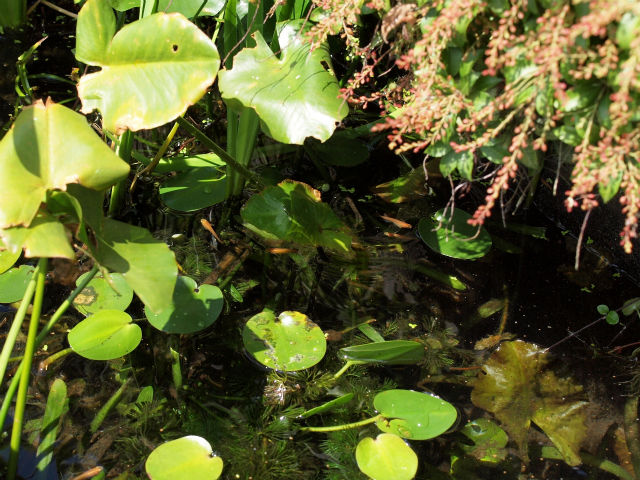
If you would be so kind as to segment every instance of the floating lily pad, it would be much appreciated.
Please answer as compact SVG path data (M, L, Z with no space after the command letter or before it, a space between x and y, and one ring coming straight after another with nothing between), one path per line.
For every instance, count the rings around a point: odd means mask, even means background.
M581 463L579 452L580 447L587 434L586 413L587 402L582 400L582 387L569 378L561 379L545 368L549 360L548 354L536 345L521 341L503 342L484 365L484 374L477 378L471 396L472 402L477 406L493 413L500 420L512 439L519 445L521 457L527 459L527 437L532 421L544 431L562 454L566 462L571 465L577 465Z
M76 57L84 63L101 67L100 71L84 75L78 83L78 94L82 102L82 113L90 113L97 108L102 114L104 127L109 131L120 133L127 129L134 131L153 128L165 124L182 114L203 95L215 79L219 66L219 56L215 46L207 35L182 15L177 13L157 13L126 25L116 32L115 16L108 0L88 0L80 11L77 24L76 41Z
M457 417L457 411L453 405L434 395L407 390L394 389L381 392L374 399L374 408L384 417L375 423L380 430L414 440L423 440L433 438L447 431L453 424Z
M257 46L244 49L234 56L232 69L219 72L219 85L222 96L229 105L237 111L242 106L255 109L267 134L283 143L302 144L307 137L314 137L324 142L333 134L337 124L348 114L348 107L345 101L339 97L339 86L334 74L329 68L331 60L327 46L323 45L312 51L302 29L305 19L280 23L277 26L280 50L279 57L271 50L259 31L252 34Z
M374 480L409 480L415 477L418 466L418 458L416 454L403 439L392 433L382 433L375 439L367 437L360 441L356 449L355 455L358 466L362 472Z
M186 436L163 444L154 449L147 459L145 469L151 480L194 480L199 479L216 480L221 474L223 467L223 459L213 454L211 446L204 438L196 436Z
M424 345L415 341L401 340L386 341L364 344L342 348L340 352L345 360L373 363L382 363L392 365L409 365L419 363L424 357Z
M117 310L124 311L129 305L133 298L133 291L121 274L117 273L109 273L108 280L103 278L101 274L97 274L76 297L73 302L74 307L82 314L86 316L96 313L101 310ZM79 285L89 273L87 272L79 277L76 281L76 285Z
M441 254L452 258L473 260L483 256L490 250L492 243L491 238L484 228L470 225L467 222L472 216L456 207L451 217L444 215L444 211L440 210L430 217L421 219L418 226L418 231L423 241L434 251Z
M284 371L294 371L308 368L316 364L324 357L326 350L326 339L321 329L305 315L299 312L291 311L284 311L276 318L274 313L268 309L254 316L248 321L243 330L243 343L248 352L255 357L258 362L272 369Z
M0 303L11 303L16 302L22 299L35 269L33 266L27 265L23 265L11 269L0 275Z
M68 335L68 340L71 347L75 352L83 357L93 360L109 360L121 357L133 351L141 341L142 335L140 327L132 322L132 318L124 312L117 310L102 310L97 313L88 317L72 328Z
M145 314L150 323L156 328L167 333L177 333L184 334L193 333L204 329L213 324L220 314L224 305L224 299L221 291L218 287L211 285L202 285L198 287L196 281L187 276L180 276L177 280L173 296L173 303L168 307L155 314L147 307L145 307Z
M165 205L177 211L190 212L211 206L224 201L226 197L227 178L222 168L200 167L179 173L165 181L159 189L160 197Z
M461 444L461 448L468 454L483 462L497 463L505 459L507 452L505 448L508 442L508 435L499 426L489 419L484 418L480 418L469 422L459 431L475 444L473 445L467 445Z
M311 246L321 246L336 250L347 251L351 249L351 237L346 231L346 227L334 213L329 206L320 201L320 192L303 183L290 180L286 180L275 186L268 187L259 194L252 197L242 209L241 215L246 227L268 239L277 240Z

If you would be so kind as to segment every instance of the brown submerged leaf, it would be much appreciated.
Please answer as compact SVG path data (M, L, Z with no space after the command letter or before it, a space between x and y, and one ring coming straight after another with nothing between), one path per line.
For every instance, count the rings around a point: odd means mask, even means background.
M552 371L545 369L550 357L539 346L521 341L504 342L491 356L483 367L484 375L479 376L472 392L472 402L477 406L491 412L501 421L511 437L517 444L523 459L528 462L527 445L528 432L532 421L543 430L562 454L568 465L580 465L579 449L586 435L586 420L585 409L588 403L581 400L582 388L571 379L558 378Z

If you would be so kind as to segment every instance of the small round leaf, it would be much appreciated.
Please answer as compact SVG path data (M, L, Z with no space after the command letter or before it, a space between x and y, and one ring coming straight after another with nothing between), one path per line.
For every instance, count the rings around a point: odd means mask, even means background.
M384 417L375 423L382 431L396 434L400 436L414 440L423 440L435 437L447 431L453 424L457 417L457 411L453 405L434 395L407 390L394 389L381 392L374 399L374 407Z
M358 445L356 449L356 459L359 469L374 480L410 480L416 475L418 464L418 458L414 451L398 436L390 433L383 433L378 435L376 439L369 437L364 438Z
M196 436L187 436L167 442L157 447L149 456L145 464L145 469L151 480L192 480L201 479L214 480L220 477L223 467L223 462L221 458L213 454L210 444L203 438Z
M439 210L430 218L421 219L418 226L418 232L423 241L434 251L441 254L452 258L473 260L483 256L490 250L492 243L491 237L482 226L478 233L478 227L470 225L466 222L472 217L466 212L456 208L451 216L445 215L443 210Z
M321 329L305 315L299 312L291 311L282 312L277 319L271 310L265 310L251 318L244 327L243 334L243 342L245 347L258 362L270 368L283 371L294 371L308 368L318 363L323 357L326 351L326 339Z
M34 271L34 267L29 265L22 265L19 267L13 268L0 275L0 303L12 303L21 300L24 295L25 291Z
M97 274L76 297L73 302L74 307L82 314L86 316L97 313L102 310L119 310L124 311L129 305L133 298L133 291L122 275L118 273L109 273L109 280L104 279L101 274ZM80 284L88 274L88 272L79 277L76 281L76 285Z
M132 322L132 318L127 314L118 310L103 310L88 317L75 326L68 334L68 340L72 349L81 356L93 360L109 360L121 357L133 351L141 341L142 335L140 327Z
M619 323L619 316L617 312L615 311L609 311L606 316L606 322L611 325L615 325Z
M156 328L167 333L175 333L184 334L193 333L204 329L212 325L221 313L224 303L223 295L218 287L211 285L202 285L198 287L196 282L191 277L180 276L177 280L173 295L173 301L170 306L155 314L145 305L145 314L150 323Z
M600 315L607 315L609 312L609 308L607 305L601 304L596 307L597 310Z

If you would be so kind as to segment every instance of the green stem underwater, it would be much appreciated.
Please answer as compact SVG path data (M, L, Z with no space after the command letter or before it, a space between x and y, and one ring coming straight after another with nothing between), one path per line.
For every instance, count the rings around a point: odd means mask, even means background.
M384 417L381 415L376 415L376 416L360 421L347 424L323 427L304 427L300 429L301 431L318 432L332 432L345 430L353 428L356 428L374 423Z

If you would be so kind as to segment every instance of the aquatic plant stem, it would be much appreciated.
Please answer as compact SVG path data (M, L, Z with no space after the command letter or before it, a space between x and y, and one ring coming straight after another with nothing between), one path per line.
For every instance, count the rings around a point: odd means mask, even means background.
M172 365L171 367L173 383L177 393L181 390L183 383L180 361L180 357L179 352L175 350L171 347L169 347L172 360Z
M19 452L22 432L23 418L25 409L30 378L30 372L35 350L37 330L41 312L44 293L44 289L47 266L47 257L39 259L37 269L34 275L36 282L32 313L30 319L27 337L22 364L22 373L19 384L16 402L12 432L10 442L10 455L8 464L7 477L8 480L15 480L17 472Z
M363 362L348 360L345 364L339 371L335 373L333 377L335 381L337 379L348 370L351 366L362 363Z
M93 419L90 424L90 433L95 434L98 430L102 424L106 417L110 412L117 404L121 399L123 394L131 379L127 379L118 389L107 401L101 408Z
M121 207L124 200L124 197L126 190L125 186L126 178L116 183L111 189L111 194L108 212L108 216L112 217L116 215ZM131 154L133 142L133 132L126 130L119 138L118 145L116 149L116 154L123 160L129 164L131 163Z
M360 421L347 424L323 427L304 427L300 429L301 431L320 432L329 432L340 431L355 428L374 423L384 417L380 414L373 417Z
M44 360L39 363L38 370L39 373L45 373L49 366L53 363L61 358L63 358L68 355L74 352L73 348L70 347L59 351L51 355Z
M583 463L600 469L616 476L623 480L636 480L634 476L632 475L619 465L608 460L599 458L585 452L580 452L579 455ZM557 460L564 460L564 458L556 447L547 446L543 446L541 450L541 457L546 459Z
M3 385L4 377L16 339L21 327L35 290L36 284L36 276L39 267L37 267L27 286L25 293L5 340L0 356L0 385Z
M36 349L40 346L49 332L66 311L76 297L86 286L99 270L95 265L78 286L59 307L36 338ZM0 409L0 430L4 426L10 406L16 392L22 374L24 363L21 362L12 379L7 391L3 399L2 405ZM34 287L35 290L35 282Z
M133 192L138 178L143 175L150 173L156 168L163 156L166 152L174 137L177 131L179 126L178 122L175 122L171 130L158 150L155 155L151 162L143 169L135 174L134 178L129 189L130 192Z
M624 409L624 417L625 436L628 450L630 451L633 469L637 478L640 478L640 432L638 416L638 396L632 396L626 401Z

